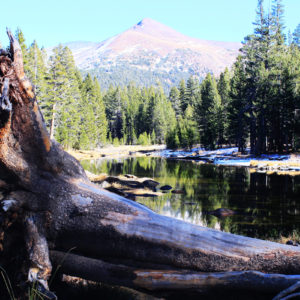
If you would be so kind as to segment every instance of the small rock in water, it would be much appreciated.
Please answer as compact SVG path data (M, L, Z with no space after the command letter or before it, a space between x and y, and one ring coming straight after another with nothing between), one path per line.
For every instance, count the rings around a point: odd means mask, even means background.
M159 182L149 179L147 179L142 182L145 187L154 188L158 185L159 185Z
M208 214L209 214L219 217L225 217L234 215L236 213L233 210L225 208L221 208L217 209L213 211L208 212Z
M168 185L165 185L159 188L163 191L167 191L172 189L172 186Z

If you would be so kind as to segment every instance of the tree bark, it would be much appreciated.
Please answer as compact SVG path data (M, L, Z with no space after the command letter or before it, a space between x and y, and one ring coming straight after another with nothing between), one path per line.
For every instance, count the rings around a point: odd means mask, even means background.
M205 293L212 293L217 290L223 291L244 290L254 290L265 293L277 293L295 284L300 281L300 275L267 274L256 271L215 272L215 273L198 272L190 270L177 270L163 269L159 270L135 268L135 267L117 264L112 264L104 261L71 254L66 255L65 253L57 251L51 251L51 258L54 264L59 266L62 261L61 271L74 276L83 277L89 280L130 287L139 290L167 294L176 291L191 291Z
M49 248L55 262L72 248L74 253L69 257L62 269L65 273L151 291L162 288L172 289L193 289L200 293L202 288L208 289L212 288L212 282L220 286L236 288L236 281L241 287L254 288L258 278L264 278L266 285L259 288L269 290L278 284L282 288L294 283L296 277L289 277L281 275L272 275L275 281L267 281L272 277L265 275L246 271L254 270L266 273L300 274L300 248L230 234L194 225L156 214L149 209L132 201L104 190L89 181L79 162L62 150L59 144L50 139L30 83L24 74L21 47L9 31L10 53L0 52L0 88L2 95L0 99L0 162L1 176L8 188L2 201L3 215L11 217L15 212L23 225L29 263L28 280L39 282L42 290L48 290L48 281L52 268L49 256ZM239 273L202 274L198 272L241 272ZM3 225L2 230L9 226Z

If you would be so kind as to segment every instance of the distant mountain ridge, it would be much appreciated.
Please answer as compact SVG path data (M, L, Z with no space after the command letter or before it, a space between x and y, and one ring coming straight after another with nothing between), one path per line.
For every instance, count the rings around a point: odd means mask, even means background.
M124 32L99 43L89 42L73 42L65 44L72 50L76 64L83 72L90 72L98 78L102 87L107 88L109 84L118 85L123 85L133 81L140 85L147 85L154 84L159 80L166 89L171 85L177 85L182 78L185 79L192 75L202 78L209 72L219 75L226 67L231 67L237 56L241 44L232 42L223 42L202 40L186 36L165 25L151 19L146 18Z

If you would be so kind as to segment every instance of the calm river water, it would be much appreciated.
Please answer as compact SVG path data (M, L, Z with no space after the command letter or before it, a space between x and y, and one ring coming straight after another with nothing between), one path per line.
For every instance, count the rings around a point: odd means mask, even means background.
M141 177L150 177L164 185L171 185L174 189L182 191L183 194L166 193L162 196L150 198L137 197L136 201L145 205L158 213L184 220L188 222L247 236L269 239L277 239L280 235L287 236L293 232L300 233L300 176L267 175L262 173L250 173L250 168L240 167L219 166L186 161L168 160L164 158L140 157L139 158L113 159L103 159L92 161L82 161L84 168L96 174L105 173L112 175L131 174ZM205 213L220 208L228 208L234 210L237 214L224 218L219 218Z

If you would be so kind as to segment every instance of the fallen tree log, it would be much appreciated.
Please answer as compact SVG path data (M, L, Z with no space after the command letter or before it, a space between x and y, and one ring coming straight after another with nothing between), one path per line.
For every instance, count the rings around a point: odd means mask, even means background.
M219 290L227 290L232 291L237 289L246 290L254 290L265 293L277 293L291 286L300 281L300 275L267 274L256 271L246 271L224 272L207 273L188 270L159 270L135 268L130 266L108 263L99 259L94 259L72 254L67 254L57 251L51 251L51 258L54 264L58 265L63 261L61 272L79 277L83 277L89 280L102 282L110 284L116 284L142 290L166 292L183 291L187 290L205 293L210 293Z
M202 292L195 287L210 279L196 272L229 272L238 271L243 273L218 274L225 277L234 289L237 277L245 283L251 281L256 282L246 271L254 270L266 273L300 274L300 248L230 234L194 225L156 214L149 209L132 201L101 189L89 181L81 165L61 148L59 144L51 140L47 131L30 82L24 74L21 48L12 34L8 31L10 42L10 53L0 52L0 176L8 187L4 198L1 202L3 213L2 232L6 231L11 219L16 219L23 224L21 234L25 236L29 264L28 269L28 277L31 282L38 282L43 291L48 291L48 280L53 270L48 250L53 250L53 258L59 257L59 253L66 253L73 247L78 259L72 256L72 262L65 266L64 272L84 277L98 277L99 268L92 269L91 261L100 264L102 259L111 265L123 265L131 270L153 270L148 280L139 273L134 274L145 280L140 286L113 278L110 283L122 284L137 288L144 288L150 292L155 289L157 283L153 279L160 270L169 270L169 277L164 275L164 284L172 290L180 289L190 289L188 275L198 279L194 281L193 289ZM284 283L294 281L282 275L276 275L278 286L287 287ZM266 281L265 290L273 289L274 284ZM89 262L78 267L80 260ZM49 292L49 297L55 299L54 295Z

